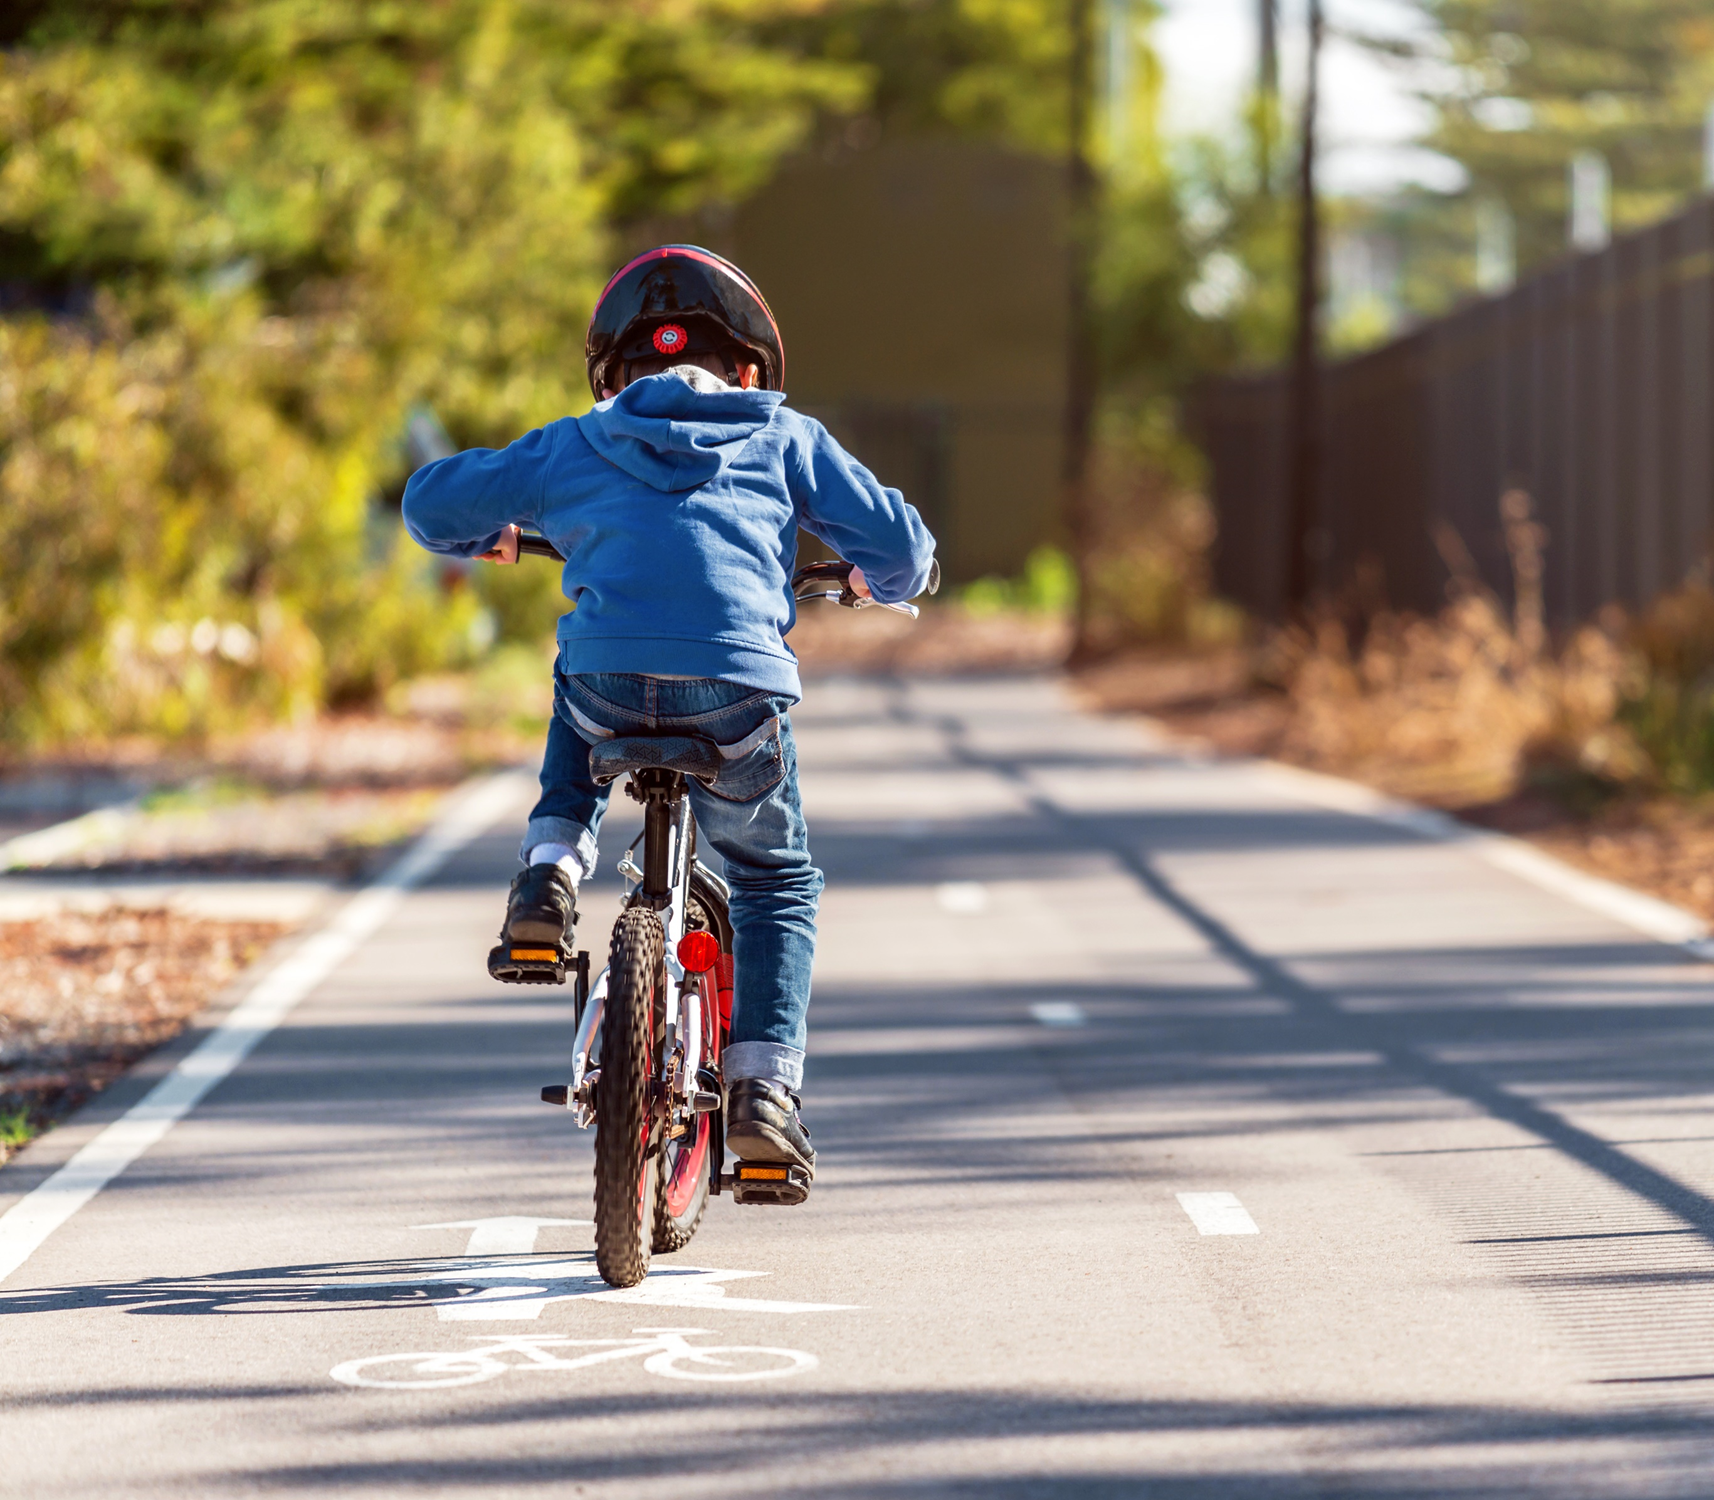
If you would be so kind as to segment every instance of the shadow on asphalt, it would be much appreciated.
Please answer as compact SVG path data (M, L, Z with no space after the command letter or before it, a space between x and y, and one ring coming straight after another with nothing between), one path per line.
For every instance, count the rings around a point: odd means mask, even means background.
M1011 1391L906 1390L848 1396L825 1392L728 1395L651 1385L636 1393L583 1396L567 1381L550 1393L472 1404L447 1393L350 1391L330 1384L324 1402L368 1434L519 1429L515 1456L461 1458L440 1441L434 1459L385 1458L247 1468L215 1477L232 1491L438 1493L548 1485L565 1494L574 1486L676 1478L692 1488L722 1476L751 1474L755 1494L839 1500L860 1497L956 1496L1025 1500L1064 1496L1088 1500L1243 1500L1336 1495L1346 1500L1504 1500L1518 1496L1701 1495L1710 1435L1701 1420L1648 1409L1611 1415L1471 1406L1076 1400ZM1184 1474L1170 1460L1100 1472L1100 1439L1189 1440L1213 1435L1224 1442L1231 1466L1219 1472ZM201 1388L109 1388L17 1400L17 1406L203 1400L215 1409L245 1395L301 1394L296 1388L245 1390L214 1384ZM784 1465L861 1474L872 1452L899 1478L788 1479ZM650 1424L656 1439L615 1452L601 1441L615 1422ZM1033 1458L1021 1460L1015 1447L993 1459L999 1473L978 1473L984 1443L1037 1444ZM1084 1463L1058 1473L1052 1446L1059 1439L1083 1444ZM1239 1454L1276 1444L1269 1457L1247 1466ZM1315 1455L1293 1472L1307 1448Z
M174 1316L362 1312L393 1309L420 1313L435 1303L453 1301L477 1289L516 1288L521 1296L538 1289L545 1272L566 1288L601 1289L591 1252L566 1252L523 1257L487 1256L336 1262L249 1269L179 1277L156 1277L0 1292L0 1316L100 1308L138 1314ZM675 1266L662 1259L658 1269L670 1276ZM567 1265L576 1267L575 1282L564 1279ZM465 1279L461 1270L481 1272Z

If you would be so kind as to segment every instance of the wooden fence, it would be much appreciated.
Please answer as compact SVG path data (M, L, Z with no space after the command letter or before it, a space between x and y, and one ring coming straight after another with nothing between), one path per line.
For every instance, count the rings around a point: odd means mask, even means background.
M1335 597L1355 593L1428 612L1444 603L1448 570L1441 541L1450 527L1487 584L1509 599L1512 581L1498 503L1507 490L1525 490L1547 535L1545 606L1551 625L1573 624L1613 601L1640 606L1704 566L1714 542L1714 200L1705 200L1674 218L1531 277L1503 296L1476 302L1371 352L1329 365L1323 372L1321 458L1310 547L1319 591ZM1272 373L1211 383L1193 401L1192 423L1210 460L1219 531L1215 578L1223 592L1265 618L1279 618L1286 603L1289 379Z

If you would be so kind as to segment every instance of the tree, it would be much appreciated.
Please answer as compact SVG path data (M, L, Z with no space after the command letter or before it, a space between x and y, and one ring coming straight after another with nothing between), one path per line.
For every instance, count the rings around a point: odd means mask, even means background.
M494 442L586 404L580 352L586 314L610 258L613 224L747 192L826 110L861 98L861 73L760 39L760 26L801 5L708 0L421 0L409 5L349 0L37 0L0 64L0 279L37 306L0 345L0 493L16 499L0 513L0 719L10 734L67 733L119 722L188 729L232 711L362 694L457 651L474 603L442 600L431 565L373 526L372 498L400 468L396 439L408 409L429 402L461 443ZM86 502L53 514L25 501L46 464L72 496L113 450L149 454L148 482L88 486ZM234 647L227 655L186 648L201 622ZM60 546L39 545L42 526L75 532ZM78 446L77 432L129 435Z
M1469 197L1501 200L1515 218L1519 264L1537 265L1565 253L1569 210L1568 164L1579 151L1600 152L1611 168L1613 223L1618 227L1647 223L1670 212L1702 183L1703 124L1714 87L1714 15L1704 0L1412 0L1429 24L1429 42L1370 42L1388 52L1431 65L1422 95L1434 110L1434 123L1423 142L1459 162L1470 175Z

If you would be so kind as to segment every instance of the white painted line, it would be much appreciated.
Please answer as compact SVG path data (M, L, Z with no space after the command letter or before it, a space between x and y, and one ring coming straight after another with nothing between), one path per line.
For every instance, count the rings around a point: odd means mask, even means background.
M949 913L964 914L975 914L984 911L989 903L987 888L979 882L963 881L942 883L936 889L936 898L941 908Z
M471 1229L464 1253L469 1256L486 1256L533 1253L540 1227L590 1226L592 1221L557 1218L540 1218L517 1216L498 1216L484 1219L412 1226L424 1230L451 1229Z
M1259 1227L1235 1195L1229 1192L1179 1192L1175 1196L1201 1235L1252 1235L1260 1233Z
M1084 1026L1088 1018L1080 1005L1068 1001L1033 1002L1029 1007L1032 1018L1041 1025L1052 1028L1072 1028Z
M1276 762L1258 762L1253 769L1284 792L1315 804L1401 827L1431 840L1458 844L1491 865L1666 944L1683 947L1699 960L1714 961L1714 938L1701 918L1670 903L1574 868L1519 839L1466 825L1447 815L1398 801L1368 787Z
M457 793L439 819L375 882L352 897L327 924L264 976L250 993L134 1107L99 1133L57 1171L0 1217L0 1281L7 1279L58 1228L160 1139L249 1054L329 973L392 916L407 892L432 875L449 857L488 828L524 790L531 779L521 771L504 771L473 782Z

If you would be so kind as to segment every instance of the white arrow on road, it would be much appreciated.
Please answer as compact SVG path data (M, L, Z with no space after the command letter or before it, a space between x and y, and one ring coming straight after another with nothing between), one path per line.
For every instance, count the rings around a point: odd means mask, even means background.
M621 1289L611 1287L597 1274L590 1258L494 1261L494 1257L531 1255L540 1228L588 1226L591 1221L521 1216L496 1217L413 1226L425 1230L469 1229L465 1255L488 1263L441 1262L412 1275L346 1284L371 1286L452 1283L478 1288L450 1298L437 1298L434 1303L440 1320L473 1321L536 1320L549 1303L570 1300L611 1301L638 1305L792 1313L849 1310L853 1305L727 1297L724 1282L771 1274L767 1272L707 1269L684 1266L657 1267L639 1286Z
M673 1266L654 1270L639 1286L621 1289L608 1286L587 1259L523 1265L464 1266L426 1275L418 1283L436 1281L479 1285L480 1290L435 1302L438 1317L444 1321L537 1320L548 1303L575 1300L604 1301L648 1306L780 1313L785 1314L847 1310L853 1306L726 1296L724 1282L762 1276L770 1273Z
M423 1230L466 1229L471 1231L464 1253L471 1256L488 1256L533 1253L539 1229L545 1227L588 1226L592 1221L555 1218L540 1218L521 1216L497 1216L481 1219L412 1226Z
M856 1306L727 1296L726 1282L769 1275L765 1272L674 1266L657 1268L638 1286L622 1289L610 1287L597 1272L588 1255L573 1259L544 1258L536 1262L461 1263L429 1262L412 1271L375 1278L361 1277L327 1284L341 1288L419 1287L425 1289L448 1285L476 1289L432 1300L440 1321L501 1321L536 1320L551 1302L590 1300L649 1306L791 1314L851 1310Z

